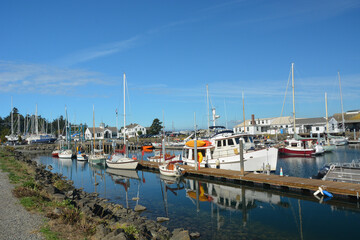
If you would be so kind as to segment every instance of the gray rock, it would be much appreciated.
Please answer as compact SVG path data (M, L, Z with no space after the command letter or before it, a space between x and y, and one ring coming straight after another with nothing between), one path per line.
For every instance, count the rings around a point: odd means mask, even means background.
M141 205L136 205L134 209L135 212L138 212L146 210L146 207Z
M163 222L171 220L170 219L166 217L157 217L157 222Z
M60 193L57 193L53 195L53 199L58 202L61 202L65 200L66 198L66 196L65 195Z
M193 239L194 238L199 238L200 237L200 233L198 232L192 232L194 233L190 233L190 237Z
M183 230L177 231L174 230L172 237L171 236L170 240L190 240L189 232L187 230Z

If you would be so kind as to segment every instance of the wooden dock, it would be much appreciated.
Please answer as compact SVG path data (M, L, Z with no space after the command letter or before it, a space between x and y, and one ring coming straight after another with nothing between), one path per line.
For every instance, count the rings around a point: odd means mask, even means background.
M263 186L265 188L271 188L280 189L288 191L298 191L310 193L317 191L319 187L331 193L337 197L347 197L359 199L360 191L360 184L339 182L329 181L325 181L317 179L310 179L295 177L281 176L272 174L270 175L259 173L260 174L252 173L246 173L242 177L239 171L209 168L201 168L196 170L192 167L185 165L180 166L186 170L185 176L191 176L213 180L218 180L224 182L241 183L257 185ZM153 169L158 170L159 164L155 162L143 161L138 164L143 168Z

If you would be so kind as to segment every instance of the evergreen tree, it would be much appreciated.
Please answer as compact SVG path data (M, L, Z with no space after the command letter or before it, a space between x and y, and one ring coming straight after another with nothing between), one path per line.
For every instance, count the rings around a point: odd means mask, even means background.
M156 117L153 121L152 125L150 127L149 134L157 134L161 131L162 127L162 122L159 122L161 121L157 118Z

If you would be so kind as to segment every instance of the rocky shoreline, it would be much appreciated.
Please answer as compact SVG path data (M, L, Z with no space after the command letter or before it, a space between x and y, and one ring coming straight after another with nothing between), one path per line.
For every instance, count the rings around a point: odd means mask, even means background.
M32 159L35 154L52 151L55 145L39 145L17 148L14 152L16 159L25 162L30 166L35 169L35 181L51 196L52 200L60 202L66 200L71 202L75 207L89 218L96 220L99 224L97 225L95 233L91 239L172 239L170 240L194 239L200 237L199 233L189 233L188 231L180 228L171 232L165 227L159 223L168 220L159 216L156 222L140 215L141 211L147 210L145 206L137 205L134 210L128 209L121 205L108 202L108 199L99 198L96 193L88 193L80 189L75 188L72 181L64 179L62 175L58 173L53 173L46 169L46 166L41 164L39 165ZM136 230L136 236L129 233L119 226L134 226ZM55 186L58 180L64 181L68 187L64 190ZM51 165L47 167L51 170ZM57 214L55 210L54 214Z

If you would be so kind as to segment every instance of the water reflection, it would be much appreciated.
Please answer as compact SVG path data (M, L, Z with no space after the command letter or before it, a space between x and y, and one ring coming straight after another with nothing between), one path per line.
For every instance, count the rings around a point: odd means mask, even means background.
M186 178L177 179L161 176L156 173L144 171L129 171L109 169L99 166L73 160L59 159L48 156L39 156L36 160L40 163L53 166L52 172L61 173L69 179L73 180L76 187L81 188L88 192L95 192L111 201L132 209L138 204L146 206L147 210L141 214L153 220L160 216L169 217L170 221L162 223L171 229L178 228L185 228L192 232L200 232L202 239L322 239L340 239L345 231L347 237L354 237L358 235L355 224L360 221L359 206L355 203L339 201L333 199L321 204L315 197L239 185L226 185L202 179ZM335 153L314 158L282 158L280 162L285 174L296 176L311 176L328 161L341 160L350 162L359 155L358 150L348 151L339 148ZM331 229L331 231L321 231L317 229Z

